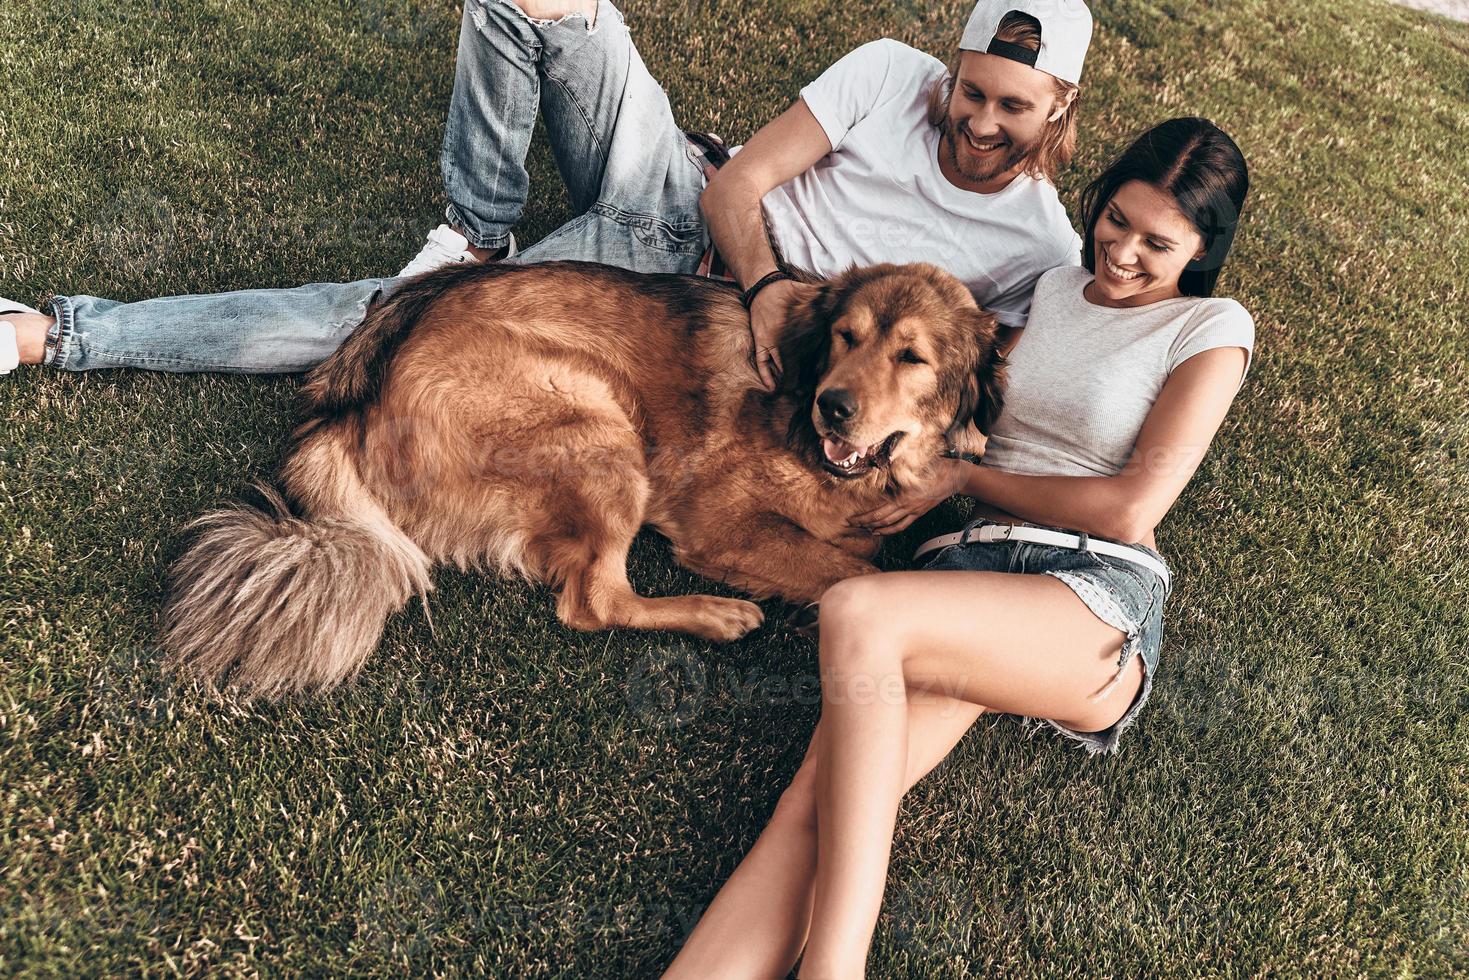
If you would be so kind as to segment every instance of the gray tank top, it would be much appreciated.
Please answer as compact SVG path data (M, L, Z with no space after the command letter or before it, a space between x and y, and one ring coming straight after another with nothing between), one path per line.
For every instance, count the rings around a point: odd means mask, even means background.
M1083 296L1083 289L1094 277L1082 267L1066 266L1047 271L1037 282L1029 321L1009 357L1009 379L1004 410L988 441L983 464L1003 471L1027 475L1114 476L1126 465L1147 415L1172 370L1193 355L1218 347L1241 347L1247 351L1246 374L1253 355L1254 319L1238 302L1225 298L1179 297L1132 309L1095 306Z

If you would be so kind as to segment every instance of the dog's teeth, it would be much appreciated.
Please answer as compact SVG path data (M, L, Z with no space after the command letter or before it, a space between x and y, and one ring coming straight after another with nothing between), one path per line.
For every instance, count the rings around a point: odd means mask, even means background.
M846 470L850 470L870 462L876 453L879 445L856 446L835 437L825 437L827 458L831 464ZM842 458L835 457L834 452L843 447L850 449L849 454Z

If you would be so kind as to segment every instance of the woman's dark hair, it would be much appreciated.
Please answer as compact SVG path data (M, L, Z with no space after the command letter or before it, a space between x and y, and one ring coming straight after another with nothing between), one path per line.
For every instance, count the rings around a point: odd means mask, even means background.
M1182 214L1191 220L1201 235L1207 253L1200 259L1191 259L1178 281L1182 295L1211 297L1224 261L1232 243L1248 191L1248 172L1244 158L1235 141L1206 118L1188 117L1169 120L1143 133L1081 194L1081 208L1084 224L1083 264L1095 275L1095 229L1104 209L1122 185L1138 179L1171 196Z

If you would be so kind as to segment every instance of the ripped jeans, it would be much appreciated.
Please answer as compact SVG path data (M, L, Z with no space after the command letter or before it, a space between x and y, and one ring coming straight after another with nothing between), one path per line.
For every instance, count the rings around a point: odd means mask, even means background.
M567 186L576 218L509 261L523 263L562 259L598 261L637 271L692 273L709 241L698 202L706 181L695 154L674 120L668 99L638 55L619 10L602 0L592 26L579 14L552 21L531 19L509 0L466 0L459 38L455 80L441 159L448 218L474 245L492 249L506 243L526 204L530 183L525 164L538 111L544 116L556 164ZM328 356L361 323L371 305L391 294L404 280L386 277L350 282L167 297L127 303L84 295L52 296L40 307L57 319L48 339L44 362L64 371L124 367L181 372L274 373L304 371Z
M1095 697L1104 697L1121 678L1132 656L1142 656L1144 668L1142 685L1129 708L1115 724L1100 732L1077 732L1048 719L1042 720L1064 735L1082 743L1089 753L1117 753L1121 734L1133 724L1149 696L1160 661L1163 626L1163 606L1172 586L1154 571L1127 560L1095 552L1020 541L986 543L966 540L944 547L914 569L984 571L1050 575L1067 585L1099 619L1125 634L1114 680ZM1128 546L1164 562L1155 550L1139 544ZM997 522L978 518L965 526L965 531ZM1026 524L1022 525L1076 534L1070 529ZM1026 719L1027 727L1038 723L1033 719Z

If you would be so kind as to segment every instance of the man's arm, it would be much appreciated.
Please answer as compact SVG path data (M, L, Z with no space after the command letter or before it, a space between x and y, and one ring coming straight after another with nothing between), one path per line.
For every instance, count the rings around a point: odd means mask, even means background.
M791 107L758 131L730 161L715 174L704 191L699 202L716 249L744 287L776 268L775 258L766 235L760 201L771 190L804 172L832 150L826 134L803 100L798 98Z
M833 149L824 130L801 98L786 111L758 131L711 180L699 200L715 248L743 287L747 287L778 267L765 230L761 201L767 192L809 169ZM750 313L757 369L765 386L772 389L781 366L776 348L789 303L799 291L795 283L781 281L760 291Z

